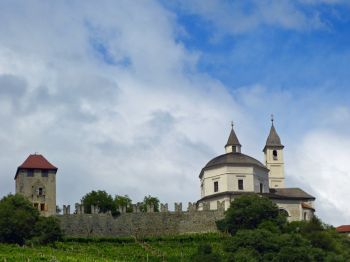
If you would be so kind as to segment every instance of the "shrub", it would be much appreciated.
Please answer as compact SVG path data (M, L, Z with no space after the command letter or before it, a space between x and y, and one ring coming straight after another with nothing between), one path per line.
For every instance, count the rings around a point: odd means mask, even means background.
M40 217L34 228L34 237L33 239L34 243L42 244L46 244L62 240L63 238L63 234L60 227L58 220L54 217Z
M9 195L0 200L0 242L24 244L25 240L30 238L34 235L33 228L39 218L39 214L38 210L34 209L31 204L27 199L20 195Z
M197 262L210 262L214 261L218 262L222 261L220 255L212 252L212 248L210 244L202 244L198 246L197 253L192 256L192 260L190 261Z
M281 215L277 206L270 199L253 194L254 195L244 195L237 198L232 202L230 208L226 211L225 218L222 220L217 222L218 229L234 234L241 229L254 229L258 227L262 222L269 221L278 226L279 227L283 227L287 223L285 216Z

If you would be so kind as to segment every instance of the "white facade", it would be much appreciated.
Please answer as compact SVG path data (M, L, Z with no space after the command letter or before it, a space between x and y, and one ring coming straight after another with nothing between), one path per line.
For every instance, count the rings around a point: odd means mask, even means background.
M284 188L285 186L284 165L283 148L279 147L267 147L264 151L265 158L265 162L266 166L269 170L269 184L270 188Z
M266 144L263 151L265 158L265 165L253 158L241 153L241 145L232 127L228 141L225 147L226 154L221 155L211 160L202 170L200 175L201 189L201 199L197 202L199 210L208 209L217 209L219 203L224 205L225 210L229 208L232 201L239 195L253 193L265 195L270 198L277 204L279 208L287 213L289 221L311 220L315 210L313 202L314 198L298 188L285 188L283 148L274 126L272 125Z

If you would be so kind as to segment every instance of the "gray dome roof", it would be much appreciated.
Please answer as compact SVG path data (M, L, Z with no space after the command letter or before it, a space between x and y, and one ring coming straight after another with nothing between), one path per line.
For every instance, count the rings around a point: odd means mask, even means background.
M247 155L240 153L235 153L231 152L233 153L227 153L214 158L214 159L210 160L202 170L200 177L202 176L204 170L209 169L215 167L226 165L245 166L254 166L262 168L267 170L266 166L264 165L259 161Z

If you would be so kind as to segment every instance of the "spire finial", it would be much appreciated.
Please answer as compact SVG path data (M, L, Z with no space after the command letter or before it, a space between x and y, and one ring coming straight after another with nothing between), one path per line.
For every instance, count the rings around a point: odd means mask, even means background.
M274 116L275 115L271 114L271 118L272 126L274 121Z
M234 123L235 122L231 121L231 127L233 130Z

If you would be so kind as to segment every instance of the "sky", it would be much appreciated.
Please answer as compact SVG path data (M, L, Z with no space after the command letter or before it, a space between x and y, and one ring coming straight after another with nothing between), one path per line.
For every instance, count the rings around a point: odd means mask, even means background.
M15 192L14 176L17 168L29 155L37 152L43 155L58 168L57 179L57 201L59 205L77 203L90 190L104 190L113 195L129 195L135 203L149 194L172 206L174 202L196 202L200 197L200 182L198 176L203 166L211 159L223 153L230 130L232 120L244 153L263 161L263 149L271 124L269 115L274 114L276 129L284 145L286 186L299 187L316 197L317 215L325 222L336 226L350 223L350 210L347 203L350 198L350 65L350 2L339 0L266 0L228 1L223 0L159 1L148 0L126 1L28 1L0 1L0 197Z

